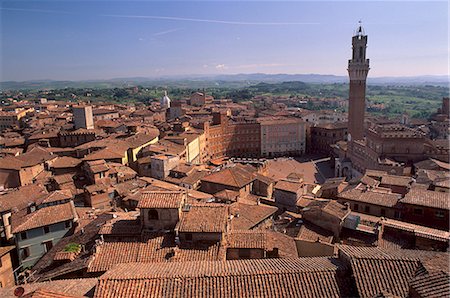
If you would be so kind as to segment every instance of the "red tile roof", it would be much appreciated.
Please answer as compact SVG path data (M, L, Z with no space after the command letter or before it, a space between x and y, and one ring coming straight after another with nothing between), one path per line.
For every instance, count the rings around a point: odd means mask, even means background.
M165 235L153 236L149 240L141 242L132 241L110 242L106 242L98 246L88 267L88 272L99 272L106 271L114 267L114 265L121 263L131 263L135 262L142 263L178 262L207 260L211 261L216 260L225 260L225 255L218 244L206 247L176 247L173 235Z
M20 218L12 216L12 231L14 234L29 230L36 228L45 226L78 218L73 202L72 201L67 203L51 206L39 209L27 215Z
M301 227L297 236L298 239L305 240L313 242L319 240L322 242L328 243L332 243L333 239L333 233L327 230L313 224L309 223L304 223Z
M399 201L404 204L408 204L421 206L434 208L439 209L450 210L450 193L439 192L426 190L424 189L414 188L406 194L404 198Z
M251 229L266 219L272 216L279 208L263 204L247 204L236 202L230 206L233 217L231 221L231 228L235 230L244 230Z
M6 211L10 210L15 207L19 208L26 207L28 203L32 202L36 202L40 199L44 198L48 193L46 189L43 185L39 184L33 184L21 187L18 190L14 190L0 196L0 211Z
M260 230L232 230L227 236L227 248L254 248L265 249L267 246L267 232Z
M344 255L352 270L356 284L357 290L360 297L374 297L382 292L386 292L401 297L408 297L409 282L413 280L419 270L423 270L426 263L435 258L442 256L446 256L448 261L448 253L440 253L427 251L413 250L384 250L379 248L367 247L356 247L339 245L339 255Z
M446 272L438 271L416 276L410 281L410 285L411 289L421 297L432 297L436 298L441 297L450 297L450 275Z
M249 171L246 167L244 167L238 164L233 167L226 168L218 172L213 173L202 178L201 181L220 184L222 185L226 185L234 187L241 188L250 183L255 179L254 173Z
M192 205L188 211L183 211L181 218L177 226L178 232L185 232L189 233L196 232L222 233L226 231L228 219L229 209L227 205L213 203L211 204Z
M168 208L177 209L181 207L186 198L186 194L180 191L151 191L143 192L140 199L137 208Z
M82 297L91 296L89 294L94 288L97 282L98 278L85 278L81 279L64 279L52 281L42 282L36 282L24 284L20 285L25 289L25 293L24 297L36 291L40 291L37 293L52 293L53 296L40 296L34 295L30 297L47 297L45 298L54 297ZM7 298L15 298L14 291L17 287L17 286L9 288L0 288L0 297Z
M121 264L102 276L96 289L94 297L233 297L340 297L339 281L336 273L341 267L327 258L307 258L294 260L284 259L241 260L220 262L198 262L160 263L154 266L142 266L142 264Z
M70 168L77 167L82 161L79 159L66 156L61 156L63 157L59 157L54 161L52 162L50 166L53 168Z
M450 242L450 232L448 231L440 230L427 227L409 223L404 222L391 219L381 219L381 224L387 227L410 232L419 237L446 242Z
M277 182L275 186L275 189L293 193L297 193L302 189L303 185L303 183L294 181L280 180L282 181Z
M383 193L372 191L363 191L359 189L352 189L347 191L341 192L337 197L341 199L348 200L370 204L388 207L394 207L398 202L401 196L397 194Z

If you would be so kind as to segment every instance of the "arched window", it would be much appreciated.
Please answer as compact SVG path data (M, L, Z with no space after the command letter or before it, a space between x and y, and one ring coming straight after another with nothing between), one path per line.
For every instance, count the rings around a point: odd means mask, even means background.
M158 220L159 218L157 210L153 209L150 209L148 212L148 218L154 220Z
M359 58L362 59L363 59L363 47L360 47L359 50Z

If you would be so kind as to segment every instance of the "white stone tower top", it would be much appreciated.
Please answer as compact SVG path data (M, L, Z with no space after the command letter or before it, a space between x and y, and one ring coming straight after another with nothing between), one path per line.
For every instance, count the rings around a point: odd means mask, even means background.
M170 108L171 100L168 96L167 93L167 91L164 91L164 96L162 97L160 102L161 106L161 107L166 108Z

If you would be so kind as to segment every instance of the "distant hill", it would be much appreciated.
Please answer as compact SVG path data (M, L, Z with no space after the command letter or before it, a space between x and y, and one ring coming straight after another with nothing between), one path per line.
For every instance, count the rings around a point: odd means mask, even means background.
M251 85L257 84L262 82L266 83L289 82L297 81L307 83L348 83L348 76L343 76L312 74L272 74L254 73L252 74L212 75L167 76L150 78L141 77L121 78L117 78L106 80L63 81L51 80L37 80L17 82L18 81L10 81L0 82L0 90L41 89L85 88L110 88L140 85L145 86L170 86L199 88L218 87L240 88ZM426 85L449 86L449 76L436 76L430 75L428 76L394 77L368 77L368 84L373 85Z

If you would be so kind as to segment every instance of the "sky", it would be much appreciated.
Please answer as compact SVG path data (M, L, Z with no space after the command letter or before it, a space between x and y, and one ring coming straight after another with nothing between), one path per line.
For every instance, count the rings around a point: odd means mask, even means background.
M449 1L238 1L63 1L0 1L0 26L1 40L0 57L1 81L14 80L18 81L43 79L64 80L80 80L134 77L154 77L199 74L269 73L347 75L347 63L351 56L351 39L360 19L368 37L367 57L371 59L369 77L389 76L449 75Z

